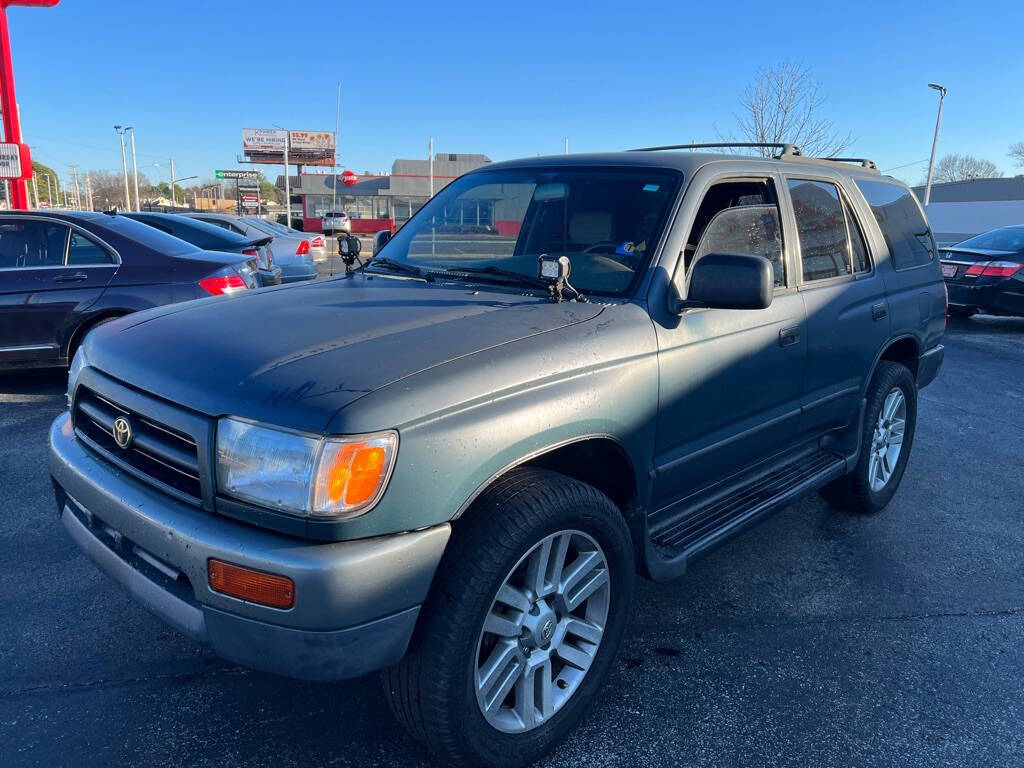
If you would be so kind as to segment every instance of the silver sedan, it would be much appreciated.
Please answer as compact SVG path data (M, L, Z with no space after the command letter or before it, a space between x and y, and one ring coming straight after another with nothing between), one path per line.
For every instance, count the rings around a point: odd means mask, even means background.
M268 245L274 263L281 268L281 282L286 283L314 279L316 275L316 259L323 260L326 254L326 243L322 236L305 234L276 223L255 217L241 216L217 213L188 213L189 216L246 236L257 237L273 236L273 241Z

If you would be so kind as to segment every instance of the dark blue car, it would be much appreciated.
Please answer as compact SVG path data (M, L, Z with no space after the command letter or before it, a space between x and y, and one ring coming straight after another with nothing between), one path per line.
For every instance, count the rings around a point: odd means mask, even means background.
M64 212L0 212L0 369L67 365L87 331L106 320L151 307L213 295L235 293L256 287L257 257L208 251L118 214Z

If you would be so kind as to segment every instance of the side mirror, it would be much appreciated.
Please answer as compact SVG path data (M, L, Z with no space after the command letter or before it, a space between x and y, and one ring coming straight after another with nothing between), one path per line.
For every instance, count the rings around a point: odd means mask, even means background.
M771 305L774 288L774 270L769 260L761 256L747 254L709 253L698 260L692 268L687 299L682 299L678 293L678 287L673 284L674 289L669 299L669 309L676 315L689 308L754 309L764 309Z
M388 243L392 236L392 232L389 230L383 230L375 233L373 240L373 254L374 256Z

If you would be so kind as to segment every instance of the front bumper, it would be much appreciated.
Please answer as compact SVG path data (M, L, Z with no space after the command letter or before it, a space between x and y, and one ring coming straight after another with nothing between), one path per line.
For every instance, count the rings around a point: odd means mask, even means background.
M320 544L269 532L220 517L174 499L132 478L89 451L75 437L67 413L59 416L49 431L51 469L62 524L79 547L148 609L184 634L209 645L221 657L255 668L296 678L324 680L354 677L394 663L403 656L451 531L448 525L372 539ZM211 557L290 577L295 584L295 606L287 610L272 609L214 592L208 587L207 562Z

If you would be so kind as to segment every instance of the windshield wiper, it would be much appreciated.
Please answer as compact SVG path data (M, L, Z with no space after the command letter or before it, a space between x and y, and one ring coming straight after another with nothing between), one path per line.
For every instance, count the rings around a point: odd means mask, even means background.
M364 264L362 269L377 265L420 278L428 282L434 282L434 278L431 273L418 267L402 262L385 257L373 257Z
M549 286L547 282L538 278L515 271L502 269L491 265L483 267L465 267L449 266L438 271L444 274L457 277L460 273L469 275L490 276L548 291Z

